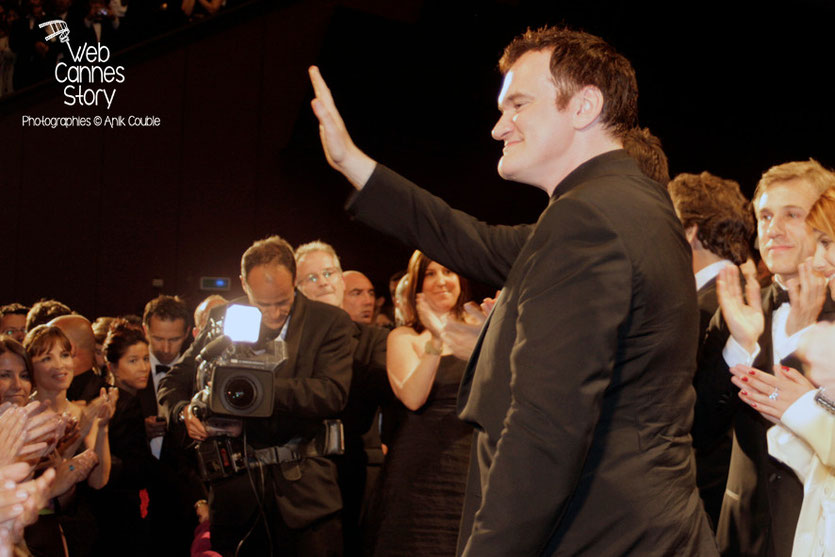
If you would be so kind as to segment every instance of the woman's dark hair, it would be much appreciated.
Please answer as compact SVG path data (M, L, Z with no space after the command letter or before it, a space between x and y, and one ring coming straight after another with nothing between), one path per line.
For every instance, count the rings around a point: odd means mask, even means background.
M0 355L7 353L13 354L19 357L23 360L25 368L29 374L29 378L33 377L32 361L24 346L12 337L7 335L0 334Z
M409 283L406 295L406 303L411 316L411 320L405 324L412 327L416 332L421 333L425 327L420 321L416 307L416 295L421 292L427 268L433 261L427 257L421 252L416 250L410 259L406 273L409 277ZM458 274L460 289L460 293L455 305L451 311L457 319L462 319L464 312L463 306L469 299L469 282Z
M103 350L106 360L112 364L116 364L119 360L127 351L132 346L140 342L147 344L149 343L141 327L139 327L122 318L116 318L111 323L106 337L103 344Z

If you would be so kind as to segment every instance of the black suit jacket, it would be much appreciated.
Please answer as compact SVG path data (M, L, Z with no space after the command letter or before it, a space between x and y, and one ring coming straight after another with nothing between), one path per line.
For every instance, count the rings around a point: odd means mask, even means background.
M697 314L689 248L665 190L642 174L633 159L621 150L604 154L582 164L561 182L536 226L491 227L455 210L379 165L350 207L360 218L423 250L428 256L463 275L503 289L468 367L459 396L460 416L482 430L479 443L483 498L467 548L467 555L715 555L715 548L696 490L689 432L694 398L692 383L695 366Z
M276 371L274 412L271 418L248 418L246 424L249 444L257 449L285 443L296 437L311 438L320 430L322 419L336 417L346 404L351 377L354 326L347 313L339 308L309 300L297 292L291 309L289 326L285 340L288 350L288 360ZM341 508L341 499L336 480L335 464L327 457L310 457L301 462L301 479L295 480L287 477L274 466L273 476L278 494L277 503L284 522L291 528L301 528L322 517L332 514ZM207 326L181 360L161 381L158 396L165 415L174 420L195 391L195 358L207 343L210 330ZM251 508L236 508L218 501L218 512L225 512L216 520L230 522L245 520L256 507L253 499ZM234 483L235 487L226 491L250 492L248 478L244 475L233 478L236 482L226 482L225 489ZM225 305L211 309L209 321L221 318L227 309ZM269 332L262 327L262 338L275 337L278 331ZM247 303L245 299L234 303Z
M719 435L704 446L696 446L695 451L697 474L697 485L712 527L715 529L718 523L727 480L732 444L732 434L730 426L723 435ZM700 319L698 340L701 345L711 320L719 308L718 298L716 288L716 276L699 288L697 292L697 300Z
M721 313L717 312L710 324L704 342L697 385L698 397L694 435L699 446L706 445L733 426L734 436L728 479L717 530L717 536L722 554L732 556L790 557L796 525L803 496L803 487L791 469L770 456L768 452L766 432L773 424L738 399L738 388L731 383L727 364L722 356L722 351L730 335ZM759 340L760 351L752 366L772 374L772 290L779 287L774 283L763 293L764 331ZM828 299L818 320L835 321L835 303ZM796 359L791 356L782 362L795 368L800 366Z

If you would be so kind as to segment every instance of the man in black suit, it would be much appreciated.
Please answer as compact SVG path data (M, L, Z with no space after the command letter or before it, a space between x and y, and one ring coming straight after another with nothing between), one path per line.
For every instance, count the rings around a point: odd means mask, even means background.
M716 285L723 311L710 322L704 342L697 382L698 398L694 434L695 444L703 445L733 426L734 438L727 485L717 529L717 537L723 555L737 556L789 557L803 494L802 486L791 469L769 456L765 432L772 424L737 398L739 390L730 381L729 367L738 364L750 365L770 373L775 365L799 367L792 355L805 328L818 320L835 318L835 306L827 296L825 279L814 274L809 260L815 249L813 233L804 220L808 211L822 192L835 185L835 175L814 161L784 163L771 168L761 178L753 199L761 257L774 276L774 282L761 296L753 271L746 276L747 303L743 300L737 269L732 266L721 270Z
M460 416L477 427L470 483L481 496L466 502L461 531L465 555L713 555L717 552L696 489L690 439L697 318L688 246L664 187L646 177L621 146L620 137L637 123L637 87L632 65L598 37L565 29L549 28L528 32L511 43L500 63L506 78L498 100L501 114L492 136L505 144L498 171L504 178L541 187L552 197L535 226L491 227L455 210L370 159L351 142L318 69L310 69L317 97L313 103L328 161L361 190L349 208L363 220L423 250L430 258L468 277L503 289L475 347L459 396Z
M360 555L362 551L361 513L366 495L378 476L383 457L377 419L381 406L387 408L394 400L386 370L386 353L388 330L357 321L352 318L356 348L353 355L352 379L346 407L339 416L344 425L345 453L333 459L337 463L339 485L343 500L342 515L345 555ZM296 281L298 289L308 298L344 308L345 284L339 258L332 246L319 240L298 246L296 250L297 276Z
M205 491L196 473L196 461L191 450L186 448L190 442L181 423L168 426L157 398L162 378L181 360L189 339L188 335L190 315L185 301L181 297L162 294L148 301L145 306L142 317L143 329L148 340L151 372L148 383L145 388L137 392L150 452L156 460L148 490L150 499L149 508L150 527L153 537L167 540L167 544L160 544L158 551L162 557L181 555L189 550L194 530L198 523L194 511L194 503L205 498Z
M719 177L707 172L697 174L681 173L667 184L676 212L685 229L685 235L692 250L693 270L696 282L698 308L700 319L698 338L700 345L711 319L719 307L716 289L716 278L722 268L729 264L740 265L750 257L750 245L754 232L754 221L749 202L742 194L737 182ZM725 434L717 436L704 446L695 445L697 484L706 510L714 528L718 521L728 473L732 441L732 433L729 427Z
M351 367L354 344L352 322L342 309L305 298L294 290L296 266L292 248L277 235L254 243L242 256L241 280L247 298L232 301L257 307L262 315L259 338L254 346L257 351L279 337L286 343L288 358L275 372L274 411L270 418L245 418L243 424L247 444L257 451L279 446L285 449L295 442L306 447L321 430L323 419L334 417L344 408L351 379ZM283 555L337 556L342 554L341 529L338 513L342 507L334 463L327 457L315 455L300 460L266 465L252 472L252 485L246 472L216 480L210 485L211 532L212 548L225 556L235 554L238 542L246 537L241 555L264 555L270 552L270 539L274 553ZM169 421L184 421L191 437L202 442L208 439L206 427L195 415L189 402L195 390L196 358L212 338L214 325L224 320L228 304L211 309L208 325L181 360L162 380L158 398Z

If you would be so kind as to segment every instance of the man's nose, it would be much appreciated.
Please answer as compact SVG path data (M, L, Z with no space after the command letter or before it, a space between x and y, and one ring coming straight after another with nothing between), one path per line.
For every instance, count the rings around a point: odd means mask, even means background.
M509 114L502 114L494 127L491 132L492 138L498 141L502 141L512 128L513 124Z
M785 224L782 218L778 216L775 216L768 225L767 231L767 235L770 237L778 236L783 234Z

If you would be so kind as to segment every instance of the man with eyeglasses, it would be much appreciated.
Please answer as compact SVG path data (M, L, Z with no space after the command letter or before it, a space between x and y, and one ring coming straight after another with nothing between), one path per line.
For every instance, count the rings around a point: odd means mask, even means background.
M26 332L26 318L29 308L19 303L14 302L0 307L0 334L7 335L22 343Z
M296 250L297 273L296 286L307 298L342 307L345 285L339 259L331 246L321 241L315 241L299 246Z
M358 320L348 311L354 323L354 335L357 345L353 355L353 375L346 408L339 417L343 421L345 437L345 454L336 459L340 488L343 500L344 555L360 555L362 537L359 521L367 486L373 485L383 459L382 444L375 416L381 407L386 408L383 419L388 419L388 408L394 401L386 372L386 345L388 330ZM297 276L296 287L308 298L346 309L344 305L346 287L339 259L333 247L321 241L315 241L296 247Z

